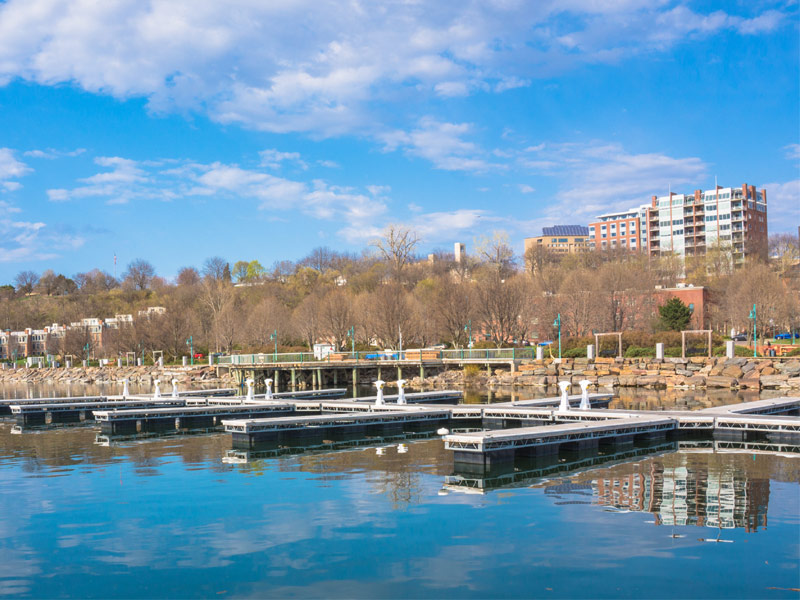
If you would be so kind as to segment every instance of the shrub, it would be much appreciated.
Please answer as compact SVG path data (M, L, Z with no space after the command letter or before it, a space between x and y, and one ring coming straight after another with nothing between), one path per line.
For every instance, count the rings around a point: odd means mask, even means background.
M655 348L633 346L629 346L623 355L626 357L655 357Z
M784 355L785 356L793 357L800 356L800 347L797 348Z
M464 374L465 378L474 378L478 376L480 372L480 367L477 365L466 365L464 368Z
M562 358L583 358L587 357L587 350L585 346L581 347L571 348L565 351L562 347Z

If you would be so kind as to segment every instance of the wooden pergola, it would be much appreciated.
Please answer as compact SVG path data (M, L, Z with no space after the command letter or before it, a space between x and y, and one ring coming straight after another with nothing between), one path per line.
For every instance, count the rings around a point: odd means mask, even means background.
M618 340L618 358L623 358L622 343L622 332L609 332L607 333L595 333L595 348L596 356L600 357L599 338L605 336L617 336Z
M686 330L682 331L682 358L686 358L686 334L707 334L708 358L712 358L712 330L707 330Z

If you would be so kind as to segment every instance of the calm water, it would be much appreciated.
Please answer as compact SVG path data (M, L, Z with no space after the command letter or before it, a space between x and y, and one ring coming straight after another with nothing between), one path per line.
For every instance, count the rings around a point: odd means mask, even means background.
M658 445L650 454L543 476L536 465L519 465L519 472L490 480L454 473L452 458L439 439L408 441L406 445L373 443L358 448L273 457L232 453L230 437L222 433L107 444L88 426L14 435L9 421L0 422L0 595L14 597L591 597L724 597L797 598L800 578L800 458L771 455L713 453ZM569 469L570 456L562 456L563 469Z

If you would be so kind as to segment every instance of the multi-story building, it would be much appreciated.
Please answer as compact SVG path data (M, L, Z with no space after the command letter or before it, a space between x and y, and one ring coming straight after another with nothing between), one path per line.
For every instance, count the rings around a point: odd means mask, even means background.
M556 253L574 253L590 249L589 230L586 226L580 225L559 225L551 227L542 227L542 236L526 238L524 242L525 256L533 248L543 248Z
M747 255L767 255L767 197L766 190L757 191L754 186L743 184L741 188L725 188L717 186L711 191L696 190L693 195L671 193L667 196L659 197L653 196L651 205L647 212L647 227L648 251L651 257L673 253L685 257L703 255L711 248L720 248L731 252L734 263L741 263Z
M595 249L604 249L624 248L632 250L642 250L647 248L647 210L649 205L645 204L637 208L633 208L623 211L608 213L597 217L597 221L590 223L588 228L591 246Z

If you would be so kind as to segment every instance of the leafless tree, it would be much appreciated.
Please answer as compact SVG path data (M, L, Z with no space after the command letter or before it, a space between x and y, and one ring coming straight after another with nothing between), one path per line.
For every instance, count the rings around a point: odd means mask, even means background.
M475 251L481 261L487 266L499 274L502 279L508 277L514 272L515 264L514 252L510 245L509 238L507 232L498 230L493 232L491 236L484 236L475 240Z
M334 340L337 348L343 348L346 342L348 329L353 325L353 313L354 303L353 298L343 290L334 290L327 294L322 300L319 306L321 331L325 335Z
M142 259L136 259L127 266L126 272L123 275L123 279L132 289L139 290L147 290L151 281L155 275L155 269L150 263Z
M391 271L396 281L400 280L404 267L414 259L414 251L420 241L418 234L410 228L399 225L388 225L384 231L382 238L375 240L372 244L391 267Z
M177 285L190 287L199 284L201 280L199 272L193 267L184 267L179 270L176 281Z
M216 255L205 260L202 271L202 275L207 278L217 281L221 281L225 279L225 273L226 269L229 269L228 262L223 258Z
M35 272L28 270L24 270L17 274L14 281L17 291L24 294L30 294L39 281L39 277Z

